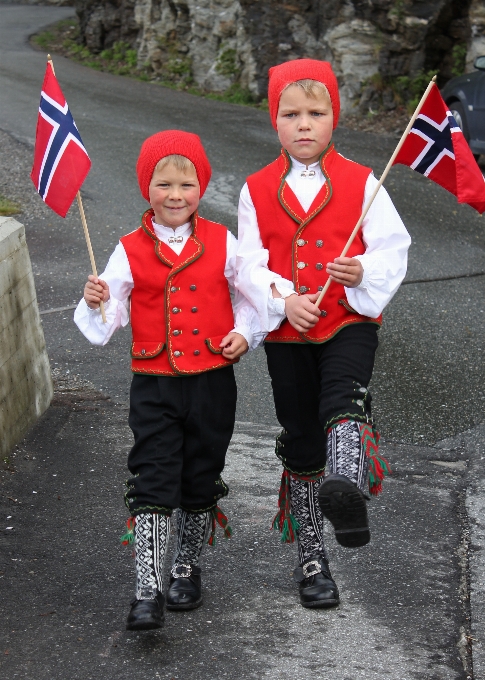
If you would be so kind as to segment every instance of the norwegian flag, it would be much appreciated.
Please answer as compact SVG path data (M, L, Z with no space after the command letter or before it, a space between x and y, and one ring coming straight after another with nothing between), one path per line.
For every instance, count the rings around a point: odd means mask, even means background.
M456 196L459 202L468 204L481 213L485 212L485 180L459 127L442 98L437 87L434 83L394 162L408 166L432 180Z
M42 88L37 125L33 167L31 177L37 191L48 206L61 216L65 217L76 195L84 181L91 167L91 161L83 144L80 135L50 64L48 62Z

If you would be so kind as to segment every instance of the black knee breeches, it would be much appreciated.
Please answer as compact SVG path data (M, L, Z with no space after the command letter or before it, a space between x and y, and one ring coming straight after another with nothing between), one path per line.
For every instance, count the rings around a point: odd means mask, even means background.
M326 457L326 436L328 428L333 423L346 418L366 422L370 420L371 408L371 396L368 390L368 385L371 378L378 341L377 334L378 326L370 322L346 326L330 340L321 344L265 343L269 373L271 377L277 417L284 430L277 440L277 453L287 470L301 474L318 474L324 469Z
M226 452L234 429L236 400L236 385L232 365L221 369L210 371L193 376L175 377L134 375L131 388L129 423L136 440L128 458L128 467L133 476L127 481L126 503L132 515L141 512L162 512L168 514L177 506L192 511L203 511L214 507L219 499L228 494L228 489L221 478Z

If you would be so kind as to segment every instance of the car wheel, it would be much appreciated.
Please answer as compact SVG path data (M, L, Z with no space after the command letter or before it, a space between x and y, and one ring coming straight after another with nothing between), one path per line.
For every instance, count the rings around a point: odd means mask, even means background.
M465 138L468 143L470 138L469 135L468 125L467 124L465 111L463 107L460 102L453 102L450 106L450 111L454 118L456 122L462 131ZM479 159L479 154L473 154L476 161Z

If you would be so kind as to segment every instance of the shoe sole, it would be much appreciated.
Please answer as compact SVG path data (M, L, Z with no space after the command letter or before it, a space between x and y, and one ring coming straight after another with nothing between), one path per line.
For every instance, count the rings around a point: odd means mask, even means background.
M311 602L301 603L304 608L330 608L340 604L340 600L339 599L335 600L328 600Z
M166 603L166 609L173 611L186 611L195 609L202 605L202 598L197 601L193 603L185 604L172 604Z
M334 474L324 479L319 490L319 503L323 514L333 525L337 542L344 547L354 548L366 545L370 540L370 533L368 525L366 499L360 490L346 476Z
M140 631L160 629L164 626L164 620L160 623L152 621L148 621L144 622L140 622L135 624L126 624L126 630L135 631Z

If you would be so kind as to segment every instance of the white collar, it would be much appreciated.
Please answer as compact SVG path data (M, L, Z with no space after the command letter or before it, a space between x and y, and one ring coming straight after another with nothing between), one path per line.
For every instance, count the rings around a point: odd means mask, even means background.
M175 228L175 230L171 227L166 227L165 225L157 224L152 217L152 224L154 228L156 234L158 238L165 237L180 236L184 236L191 231L192 227L191 222L187 222L180 226Z
M320 167L318 161L315 162L309 165L300 162L290 155L290 158L292 162L292 168L299 169L297 170L308 169L315 169L315 170Z

